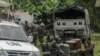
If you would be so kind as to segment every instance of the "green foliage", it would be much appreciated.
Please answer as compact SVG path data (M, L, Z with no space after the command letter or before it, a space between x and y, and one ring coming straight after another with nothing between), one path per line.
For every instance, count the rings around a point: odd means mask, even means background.
M92 35L91 33L91 38L93 42L95 45L94 52L94 56L100 56L100 33L93 33Z
M43 13L41 12L44 12L53 13L56 8L57 10L57 7L66 7L66 5L70 5L75 3L75 0L10 0L14 5L15 9L18 10L16 9L21 9L27 12L33 13L34 12L40 15Z

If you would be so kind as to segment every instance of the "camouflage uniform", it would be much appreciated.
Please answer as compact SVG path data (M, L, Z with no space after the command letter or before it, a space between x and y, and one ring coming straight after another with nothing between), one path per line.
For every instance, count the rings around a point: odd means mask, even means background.
M33 42L36 46L37 43L37 41L38 31L39 25L37 23L33 23L32 26L32 31L33 35L32 33L33 37Z
M29 21L25 21L24 28L26 31L29 36L29 32L30 28L28 22Z
M45 25L42 21L42 23L40 23L38 32L39 36L39 40L42 46L43 41L43 38L45 34Z
M47 35L46 41L47 43L50 42L50 34L48 32Z

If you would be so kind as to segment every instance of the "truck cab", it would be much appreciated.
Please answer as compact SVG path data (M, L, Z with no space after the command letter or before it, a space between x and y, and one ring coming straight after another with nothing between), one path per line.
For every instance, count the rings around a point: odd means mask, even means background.
M40 50L32 44L29 42L32 42L32 37L28 37L25 33L21 26L14 23L13 22L1 21L0 24L0 56L40 56Z

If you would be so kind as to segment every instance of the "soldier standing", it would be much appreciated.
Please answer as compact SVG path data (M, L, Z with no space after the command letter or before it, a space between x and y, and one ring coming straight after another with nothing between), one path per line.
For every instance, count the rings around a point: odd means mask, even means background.
M38 25L36 20L34 20L34 23L32 25L32 30L33 38L33 42L36 46L37 45L37 41L38 31L39 25Z
M45 25L41 20L40 23L38 32L39 36L39 40L42 46L43 42L43 38L45 34Z
M28 22L29 21L25 21L24 28L26 31L29 36L29 32L30 28Z
M47 32L47 36L46 41L47 43L50 42L50 36L49 32Z

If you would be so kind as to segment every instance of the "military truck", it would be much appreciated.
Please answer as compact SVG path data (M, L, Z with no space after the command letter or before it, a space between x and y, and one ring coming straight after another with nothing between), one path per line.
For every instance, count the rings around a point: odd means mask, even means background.
M89 17L88 10L83 8L79 6L71 6L71 7L64 9L60 9L56 11L54 16L55 16L54 28L55 36L57 36L57 35L61 37L63 45L64 44L69 44L70 48L70 55L68 56L93 56L93 50L94 46L91 42L90 33L90 21Z
M86 9L81 8L77 6L74 6L67 9L63 9L62 11L57 11L55 14L55 20L54 25L55 35L60 34L63 32L67 34L69 33L73 33L74 34L78 36L76 37L89 38L90 34L90 22L88 14L88 10Z

